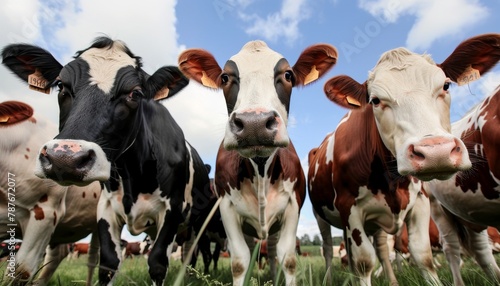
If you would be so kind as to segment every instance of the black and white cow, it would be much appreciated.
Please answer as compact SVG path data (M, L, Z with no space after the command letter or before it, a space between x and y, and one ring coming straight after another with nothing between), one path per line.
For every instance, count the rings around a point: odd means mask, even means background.
M33 87L46 91L53 86L57 86L60 112L60 133L41 148L36 173L40 177L50 178L62 185L85 185L95 181L105 182L107 191L103 191L99 202L97 214L99 235L101 247L99 280L101 284L111 284L114 274L121 262L120 235L122 226L126 223L130 232L134 234L146 232L156 238L148 259L149 273L154 284L162 285L168 266L168 255L180 225L199 229L214 202L211 198L208 173L196 150L187 143L181 130L166 108L157 101L175 94L187 85L188 81L176 67L162 67L150 76L141 67L141 59L133 54L123 42L100 37L88 48L78 52L73 60L64 66L57 62L50 53L38 47L18 44L7 46L3 51L3 63L17 75Z

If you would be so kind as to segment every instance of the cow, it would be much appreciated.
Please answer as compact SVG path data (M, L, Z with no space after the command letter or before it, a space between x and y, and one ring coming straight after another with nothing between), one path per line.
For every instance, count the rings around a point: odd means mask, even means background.
M45 285L48 281L61 261L67 255L67 244L83 238L97 229L96 216L97 203L101 192L101 186L97 183L84 187L71 186L67 187L60 186L51 180L38 178L33 173L37 158L37 151L44 142L53 138L57 133L57 127L42 116L36 114L32 107L25 103L17 101L8 101L0 103L0 153L2 157L0 161L0 173L5 180L0 181L0 240L9 239L9 242L16 238L24 240L13 260L16 267L8 268L5 273L15 284L33 280L40 269L40 263L44 260L41 272L37 279L38 285ZM89 258L89 274L91 275L97 262L97 247ZM91 282L92 276L88 276L87 286Z
M210 199L211 195L207 170L196 150L185 140L183 132L169 112L159 101L175 95L189 83L177 67L163 66L150 75L143 70L141 58L133 54L124 42L103 36L98 38L87 48L77 52L73 60L63 66L47 51L39 47L23 44L13 44L3 48L3 63L16 75L36 89L47 91L52 87L58 88L59 112L59 134L40 148L35 173L39 177L51 179L62 185L85 185L97 181L106 186L100 197L97 212L98 229L100 244L100 258L99 281L100 285L111 284L122 259L120 244L121 230L125 223L133 236L145 232L156 238L148 258L149 274L154 284L162 286L168 267L168 255L179 227L194 227L198 232L215 201Z
M129 258L133 258L134 256L147 255L149 251L150 246L147 241L138 241L134 242L127 242L124 246L122 253L124 259Z
M83 242L77 242L79 243L74 243L70 244L70 254L72 259L78 258L83 254L88 254L90 246L89 243Z
M500 228L500 216L498 210L500 206L500 136L499 120L500 90L498 86L491 94L487 96L459 120L452 124L452 133L462 139L471 157L472 167L469 171L461 172L446 181L432 181L428 183L428 189L432 196L433 210L432 214L442 236L443 250L452 270L455 285L464 285L460 272L460 261L461 247L472 255L485 272L495 281L500 281L500 270L492 254L492 249L488 241L487 230L488 226ZM475 45L474 49L477 54L477 60L472 62L470 78L476 79L500 60L500 33L481 36L467 41ZM465 54L461 57L460 61L469 55Z
M231 253L231 266L234 285L242 285L250 262L250 251L245 245L244 233L263 240L278 233L277 255L284 271L287 285L294 285L296 268L295 241L299 212L305 197L305 178L298 156L286 130L292 88L296 86L304 86L320 78L336 63L337 51L333 46L325 44L314 45L304 50L292 67L283 56L269 48L264 41L250 41L244 45L240 51L229 59L223 69L208 51L200 49L188 49L179 55L179 67L185 75L207 87L223 90L229 115L223 140L217 153L215 175L215 188L221 199L220 210Z
M334 132L327 135L319 147L311 150L309 158L308 189L312 204L318 214L331 224L344 230L351 268L363 285L371 285L371 274L376 262L376 251L367 236L382 230L393 235L399 232L405 220L409 229L411 254L429 283L440 283L432 263L432 254L427 233L430 212L429 199L423 190L422 182L434 179L446 180L457 172L469 169L471 165L467 150L458 136L451 134L450 113L450 95L448 89L452 81L464 82L470 77L470 65L479 75L487 72L495 63L493 52L498 46L492 35L482 35L475 38L462 42L442 64L436 64L429 55L416 54L403 47L384 52L364 83L359 83L347 75L333 77L325 83L324 92L331 101L351 110L340 122ZM389 264L387 249L377 249L386 270L392 283L398 283ZM376 242L385 246L383 239Z

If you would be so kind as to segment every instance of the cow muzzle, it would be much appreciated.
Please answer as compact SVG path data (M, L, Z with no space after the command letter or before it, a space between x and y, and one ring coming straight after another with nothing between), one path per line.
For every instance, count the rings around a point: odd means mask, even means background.
M434 137L427 137L416 142L408 144L403 153L403 158L398 158L398 172L402 175L412 175L424 181L428 181L434 179L444 180L449 178L459 171L463 171L469 169L472 165L466 148L463 142L459 139L452 136L436 136Z
M278 148L288 146L289 140L286 127L278 113L274 111L262 112L264 111L252 111L248 112L236 112L232 113L229 119L228 126L224 140L224 147L228 150L235 150L239 152L241 156L248 158L259 157L268 157Z
M106 158L105 154L100 146L94 143L81 140L51 140L41 148L35 168L35 175L41 178L48 178L53 180L63 186L72 185L84 186L96 181L105 181L109 179L111 167L110 163Z

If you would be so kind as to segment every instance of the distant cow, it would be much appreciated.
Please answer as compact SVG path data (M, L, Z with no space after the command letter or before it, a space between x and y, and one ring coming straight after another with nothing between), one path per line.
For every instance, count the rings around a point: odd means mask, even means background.
M229 116L224 139L219 149L216 161L215 180L216 190L221 198L220 209L231 253L231 265L234 285L242 285L250 261L251 255L244 238L244 234L265 240L268 236L279 235L277 246L278 259L282 264L287 285L294 285L296 268L295 241L299 212L305 198L305 178L300 164L300 160L291 142L286 129L292 88L309 84L322 76L336 63L337 53L334 47L325 44L312 46L303 51L295 65L291 66L283 56L272 50L263 41L251 41L244 45L240 51L228 60L222 69L210 52L199 49L185 50L179 57L179 67L185 75L208 87L223 90Z
M310 197L317 214L331 224L344 230L351 268L362 284L371 285L370 277L378 256L384 258L382 262L392 283L397 283L388 259L387 249L375 249L368 239L368 235L375 235L379 230L395 235L406 221L409 231L409 247L412 255L426 279L431 283L438 283L438 278L431 263L432 255L428 233L429 215L429 200L424 191L422 180L427 181L434 179L444 180L453 176L456 172L468 170L472 165L467 150L459 135L451 133L449 87L452 81L461 81L460 77L467 74L471 65L481 74L490 69L496 62L493 55L498 49L498 42L486 40L483 45L477 45L474 39L462 42L443 63L437 64L427 55L418 55L404 48L393 49L383 54L365 82L361 84L347 76L337 76L327 81L324 90L327 97L339 105L353 109L341 120L334 133L329 134L319 147L310 151L308 183ZM386 245L385 241L379 240L380 245ZM481 39L490 39L487 34Z
M70 254L72 259L78 258L83 254L88 254L90 246L89 243L79 242L81 243L76 243L70 244Z
M128 242L124 244L123 250L122 252L123 258L132 258L135 256L144 256L148 255L150 248L149 240L144 239L141 243L141 241L133 242Z
M68 187L62 187L51 180L38 178L33 173L39 150L43 143L53 138L57 133L57 127L41 116L37 115L31 106L18 101L7 101L0 104L0 174L4 180L0 180L0 240L15 238L24 240L15 256L16 268L6 270L7 277L14 278L13 284L30 279L40 270L42 260L44 265L38 278L37 284L42 285L46 284L61 261L68 253L67 244L80 240L97 229L96 216L97 203L102 189L99 184L95 183L85 187L72 186ZM89 284L92 277L93 270L97 262L97 246L94 252L89 257ZM8 61L4 55L4 63Z
M150 277L155 285L162 285L168 268L168 251L181 224L199 230L215 201L211 199L208 174L202 161L195 149L186 141L181 129L164 106L157 101L174 95L189 83L177 67L160 67L152 76L143 71L140 57L133 54L123 42L100 36L90 47L78 52L74 59L64 66L57 62L49 52L31 45L11 44L3 50L4 64L23 80L43 91L48 91L52 86L58 89L60 128L55 139L47 142L34 155L37 159L36 175L40 177L52 179L62 185L87 185L97 180L107 187L101 196L97 210L99 235L101 245L99 278L100 284L110 284L121 262L120 234L125 223L132 234L146 232L154 237L155 241L148 259Z

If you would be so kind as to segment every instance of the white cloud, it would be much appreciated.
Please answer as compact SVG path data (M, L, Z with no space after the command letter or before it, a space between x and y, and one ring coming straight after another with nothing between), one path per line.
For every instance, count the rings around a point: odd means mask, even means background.
M299 24L310 17L310 13L307 7L307 2L304 0L283 0L280 11L269 14L265 17L255 14L248 15L243 12L245 11L240 12L240 18L247 22L251 23L249 27L244 30L249 35L261 37L265 40L275 42L283 38L290 44L297 40L300 37Z
M477 0L443 0L439 1L427 0L410 0L406 1L388 0L359 0L360 7L376 17L381 17L386 21L392 23L396 22L400 17L407 16L411 16L415 17L415 22L408 34L406 42L407 47L413 50L426 51L437 39L452 35L455 35L472 26L488 16L489 13L486 7Z

